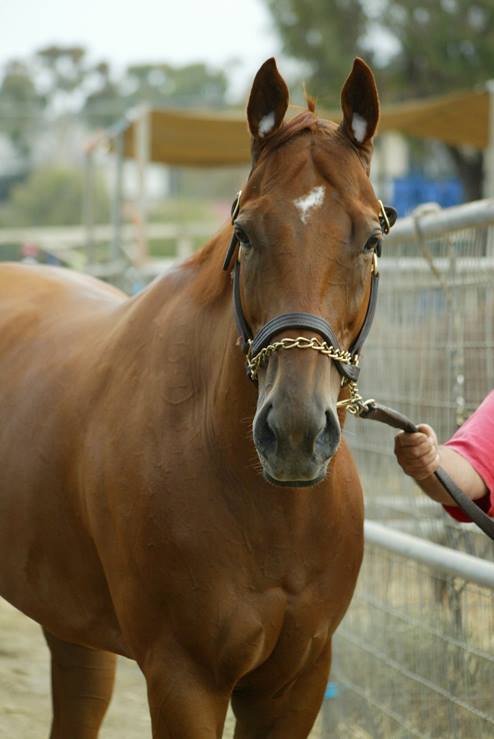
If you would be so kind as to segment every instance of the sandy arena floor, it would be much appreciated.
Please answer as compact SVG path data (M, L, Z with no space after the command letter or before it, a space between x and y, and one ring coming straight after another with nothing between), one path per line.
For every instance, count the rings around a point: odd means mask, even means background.
M39 626L0 598L0 739L44 739L48 738L51 715L49 675L49 654ZM117 673L116 684L113 699L100 734L101 739L144 739L151 736L146 699L144 679L134 662L120 658ZM233 727L233 718L229 714L223 739L231 739ZM322 739L322 732L315 727L310 739Z

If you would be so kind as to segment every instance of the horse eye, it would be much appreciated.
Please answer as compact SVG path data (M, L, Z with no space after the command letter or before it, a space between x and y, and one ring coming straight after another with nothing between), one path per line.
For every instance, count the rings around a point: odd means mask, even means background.
M235 232L235 234L238 240L243 247L249 247L251 246L250 241L248 236L245 232L239 225L235 224L234 228Z
M373 234L366 243L364 247L364 251L368 252L369 251L376 251L376 252L380 250L382 240L380 234Z

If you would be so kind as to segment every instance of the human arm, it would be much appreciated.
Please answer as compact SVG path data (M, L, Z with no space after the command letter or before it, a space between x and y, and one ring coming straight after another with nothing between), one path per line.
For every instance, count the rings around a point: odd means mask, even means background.
M467 522L471 519L450 499L433 475L434 470L439 466L443 466L446 472L479 507L489 515L494 516L494 391L491 391L477 409L444 445L439 446L434 431L426 425L419 426L421 433L408 435L399 435L395 442L395 450L398 460L406 473L411 475L428 495L443 504L447 512L459 521Z
M423 424L418 426L419 432L412 434L402 432L395 437L395 453L398 461L404 472L413 478L425 493L432 499L444 505L453 507L457 505L432 473L441 466L471 500L479 500L485 497L488 492L487 484L469 460L450 447L438 444L436 434L430 426Z

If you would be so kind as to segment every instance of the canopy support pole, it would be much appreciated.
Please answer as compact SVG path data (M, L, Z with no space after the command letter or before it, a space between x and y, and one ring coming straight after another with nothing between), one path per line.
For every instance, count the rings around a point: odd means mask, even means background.
M494 80L489 80L486 85L489 96L488 134L488 146L484 153L484 182L483 195L487 198L494 198Z
M111 251L111 258L115 263L122 255L122 210L123 188L124 141L123 129L116 134L114 148L115 156L114 189L112 203L112 228Z
M94 152L92 148L88 148L85 153L84 162L84 179L83 202L83 221L85 229L85 243L86 261L88 266L92 265L95 259L94 252L94 213L93 190Z
M137 197L138 219L139 217L138 230L138 243L137 248L136 263L138 267L142 267L148 258L147 225L147 215L148 205L147 198L146 175L150 160L150 110L146 107L142 107L139 112L134 129L134 144L136 157L138 190Z

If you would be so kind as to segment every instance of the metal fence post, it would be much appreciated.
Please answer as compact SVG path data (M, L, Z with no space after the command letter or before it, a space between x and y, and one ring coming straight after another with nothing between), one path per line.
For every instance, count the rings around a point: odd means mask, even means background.
M92 265L95 259L94 250L94 211L93 192L94 158L94 152L91 148L85 151L84 166L84 180L83 203L83 222L85 229L85 248L87 264Z
M489 97L488 135L488 146L484 153L484 180L483 195L487 198L494 198L494 79L487 82L486 86Z
M138 180L138 193L137 202L139 214L139 225L140 233L138 245L138 252L136 262L138 266L142 266L148 257L147 226L147 213L148 209L147 192L147 182L146 175L150 160L150 142L151 128L150 111L145 105L140 110L136 119L134 144L137 168Z
M114 180L114 188L112 202L112 228L111 251L111 257L112 261L117 261L122 255L122 209L123 187L124 140L124 135L123 130L120 130L115 137L114 150L115 161Z

